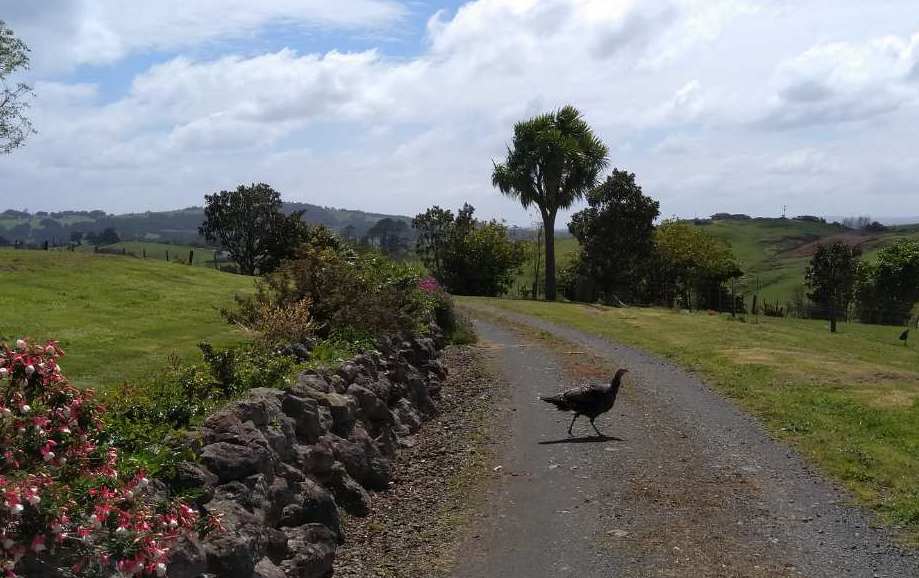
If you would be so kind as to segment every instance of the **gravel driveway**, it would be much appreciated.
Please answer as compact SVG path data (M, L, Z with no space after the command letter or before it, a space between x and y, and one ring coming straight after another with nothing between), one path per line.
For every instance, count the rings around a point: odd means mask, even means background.
M497 448L496 478L490 485L485 505L458 550L454 577L645 576L874 576L919 577L919 558L914 551L899 549L887 531L874 525L870 514L852 505L848 495L815 472L790 447L771 439L757 422L692 375L658 358L575 330L516 314L478 306L468 310L475 319L481 339L490 346L491 363L512 388L504 439ZM619 365L632 370L614 409L596 421L609 439L594 438L586 420L579 421L572 440L566 434L569 416L538 400L538 395L555 393L593 372L592 378L609 375ZM547 340L533 337L540 332L551 335Z

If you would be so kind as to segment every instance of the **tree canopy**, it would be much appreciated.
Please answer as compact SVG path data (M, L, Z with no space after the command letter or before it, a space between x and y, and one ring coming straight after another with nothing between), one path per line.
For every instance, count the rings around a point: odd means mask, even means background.
M556 297L554 240L556 216L559 210L568 208L596 184L597 178L608 162L608 148L593 131L577 109L571 106L566 106L555 112L543 114L518 123L514 127L513 143L504 162L494 164L492 182L502 193L519 201L525 209L534 205L539 208L543 220L546 243L546 298L553 301Z
M280 194L267 184L260 183L249 185L239 185L235 191L222 191L205 197L205 219L198 232L209 241L216 242L227 251L239 267L240 273L250 275L272 271L285 259L293 256L298 246L315 232L302 221L302 211L286 215L281 210L282 204Z
M640 294L642 284L654 250L654 222L659 215L659 203L642 193L633 173L614 169L606 181L593 189L587 195L588 208L574 214L568 228L582 248L579 258L583 263L584 271L594 279L602 292L622 299L631 300Z
M808 297L815 303L823 307L826 316L830 321L830 331L835 333L838 315L845 313L852 302L860 264L860 250L841 241L836 241L830 244L820 244L805 273L805 282L809 290Z
M655 231L654 261L649 283L656 301L672 305L678 298L687 307L694 302L701 307L718 308L712 301L719 298L722 284L729 279L739 277L742 273L736 262L733 252L728 244L705 231L683 222L665 221Z
M22 145L27 137L34 132L30 121L26 114L29 104L26 99L33 94L30 85L20 82L9 85L8 78L13 72L29 69L29 48L0 19L0 153L8 153Z
M510 239L506 226L494 220L485 222L474 219L474 208L466 203L454 218L453 212L436 206L415 217L413 224L417 231L416 252L437 280L447 287L449 291L459 294L496 296L507 292L512 283L515 274L522 264L525 257L522 245Z
M874 264L862 266L857 286L858 316L864 322L901 324L909 319L914 305L919 299L919 241L903 239L893 245L880 250Z
M370 228L365 236L365 241L369 244L377 246L383 253L391 257L399 257L409 250L410 244L409 238L411 234L411 230L405 220L386 217L379 220Z

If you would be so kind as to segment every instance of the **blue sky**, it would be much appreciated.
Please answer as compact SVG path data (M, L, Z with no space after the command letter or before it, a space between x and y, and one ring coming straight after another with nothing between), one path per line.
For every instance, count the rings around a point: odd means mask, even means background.
M664 215L697 216L723 210L775 216L785 204L793 214L900 216L919 214L919 159L912 151L919 110L919 4L905 0L778 0L475 0L468 2L419 2L392 0L172 0L126 4L117 0L0 1L0 17L32 47L32 68L23 78L36 86L31 116L39 132L23 148L0 158L0 208L158 210L200 204L204 194L251 181L269 181L289 200L411 215L435 203L454 208L470 201L481 215L523 224L534 218L490 187L491 162L501 157L515 121L570 103L578 107L612 150L610 165L635 172L645 191L660 200Z

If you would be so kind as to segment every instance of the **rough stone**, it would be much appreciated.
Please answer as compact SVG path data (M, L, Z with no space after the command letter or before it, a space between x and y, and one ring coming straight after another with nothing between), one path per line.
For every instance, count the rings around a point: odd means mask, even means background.
M167 578L195 578L207 570L207 561L205 549L197 538L190 535L179 540L171 549L167 573Z
M300 395L298 392L299 388L307 388L324 393L329 393L335 391L326 379L320 375L315 373L305 372L298 377L297 383L291 390Z
M286 578L285 573L272 562L270 558L264 557L255 566L253 576L253 578Z
M232 444L227 442L218 442L204 447L200 456L203 464L223 482L241 479L257 473L270 471L272 456L265 448L257 446Z
M296 436L300 439L309 443L315 442L325 430L319 416L317 400L298 396L288 392L282 403L282 409L293 421Z
M282 562L281 567L288 577L309 578L326 578L332 576L332 570L337 542L330 530L321 524L306 524L297 528L290 529L288 542L292 557Z
M334 496L337 503L348 513L357 516L366 516L370 510L370 496L364 488L348 474L344 466L340 463L336 462L333 466L327 479L329 488Z
M393 416L385 402L380 399L374 392L360 385L353 384L347 389L347 394L355 398L362 413L369 419L373 421L392 422Z

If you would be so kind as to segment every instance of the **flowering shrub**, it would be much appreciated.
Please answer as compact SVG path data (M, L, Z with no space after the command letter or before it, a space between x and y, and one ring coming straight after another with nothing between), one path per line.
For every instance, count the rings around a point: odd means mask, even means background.
M53 340L40 347L19 339L13 348L0 345L0 534L0 574L12 578L25 559L43 559L65 567L69 575L90 577L109 576L165 575L170 547L181 537L195 529L204 533L214 522L202 519L186 504L155 499L145 472L119 473L119 451L101 441L103 407L95 401L93 391L75 388L63 377L58 360L63 353Z
M418 280L418 285L419 289L428 294L433 295L438 295L443 292L442 286L440 284L434 277L428 276Z
M435 278L429 276L418 280L418 289L431 300L434 320L443 331L449 342L458 345L473 344L477 339L470 321L458 313L451 297Z

